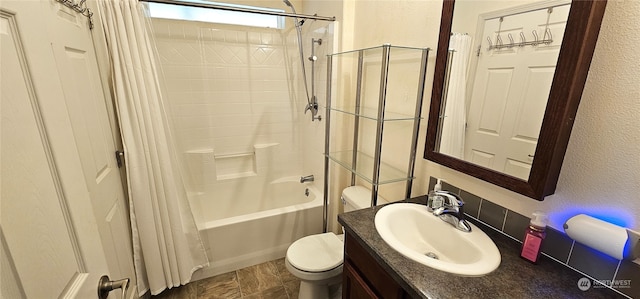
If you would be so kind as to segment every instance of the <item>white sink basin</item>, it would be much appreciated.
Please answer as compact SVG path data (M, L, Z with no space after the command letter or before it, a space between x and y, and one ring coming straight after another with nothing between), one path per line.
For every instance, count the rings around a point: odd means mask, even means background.
M484 232L470 222L471 232L464 232L457 229L430 213L425 205L409 203L398 203L385 206L378 211L375 217L375 226L384 241L394 249L406 257L424 265L443 271L463 276L481 276L490 273L499 266L501 259L500 253L494 243Z

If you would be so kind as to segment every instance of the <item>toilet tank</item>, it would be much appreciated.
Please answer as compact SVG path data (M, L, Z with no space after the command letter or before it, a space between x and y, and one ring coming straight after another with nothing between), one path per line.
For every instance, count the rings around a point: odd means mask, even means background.
M343 212L347 212L364 208L370 207L371 203L371 190L365 187L361 186L351 186L344 189L341 196L344 209ZM377 205L385 204L389 202L382 197L378 195Z

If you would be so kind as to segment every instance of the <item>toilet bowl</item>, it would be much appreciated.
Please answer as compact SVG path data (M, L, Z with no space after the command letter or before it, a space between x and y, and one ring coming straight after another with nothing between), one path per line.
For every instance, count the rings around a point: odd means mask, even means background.
M290 273L301 280L299 294L299 299L325 299L341 295L335 291L340 287L343 264L343 235L337 235L330 232L303 237L291 244L286 253L285 266ZM344 206L344 212L370 207L371 191L363 186L352 186L345 189L342 194L342 202ZM378 205L388 203L385 199L379 196Z
M288 248L285 263L287 270L293 275L301 280L299 294L299 298L329 298L329 287L340 282L343 265L343 242L333 233L325 233L304 237L296 241Z

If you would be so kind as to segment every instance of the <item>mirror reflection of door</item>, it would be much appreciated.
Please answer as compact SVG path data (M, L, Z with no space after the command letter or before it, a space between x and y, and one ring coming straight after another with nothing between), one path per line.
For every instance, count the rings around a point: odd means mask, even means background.
M464 143L464 148L458 150L464 157L459 157L455 150L440 148L441 153L460 158L478 165L526 180L528 179L553 77L570 5L566 3L550 5L534 8L530 5L504 10L493 11L480 15L476 29L467 85L466 106L467 106ZM458 5L466 2L457 2L454 14L454 32L457 18L462 17L458 11ZM447 111L452 99L447 99ZM447 128L443 126L442 133L446 132ZM454 78L449 81L449 89L452 83ZM445 119L450 117L445 113Z

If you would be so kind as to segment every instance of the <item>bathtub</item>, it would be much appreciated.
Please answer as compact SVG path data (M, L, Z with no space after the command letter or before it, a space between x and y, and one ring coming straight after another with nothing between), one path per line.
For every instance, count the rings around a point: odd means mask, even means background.
M247 178L226 182L215 186L215 192L194 194L190 194L190 200L201 237L208 255L210 266L194 273L194 280L206 278L260 263L284 257L290 244L301 237L322 232L322 209L323 195L310 183L299 183L299 177L288 177L265 183L261 178Z

